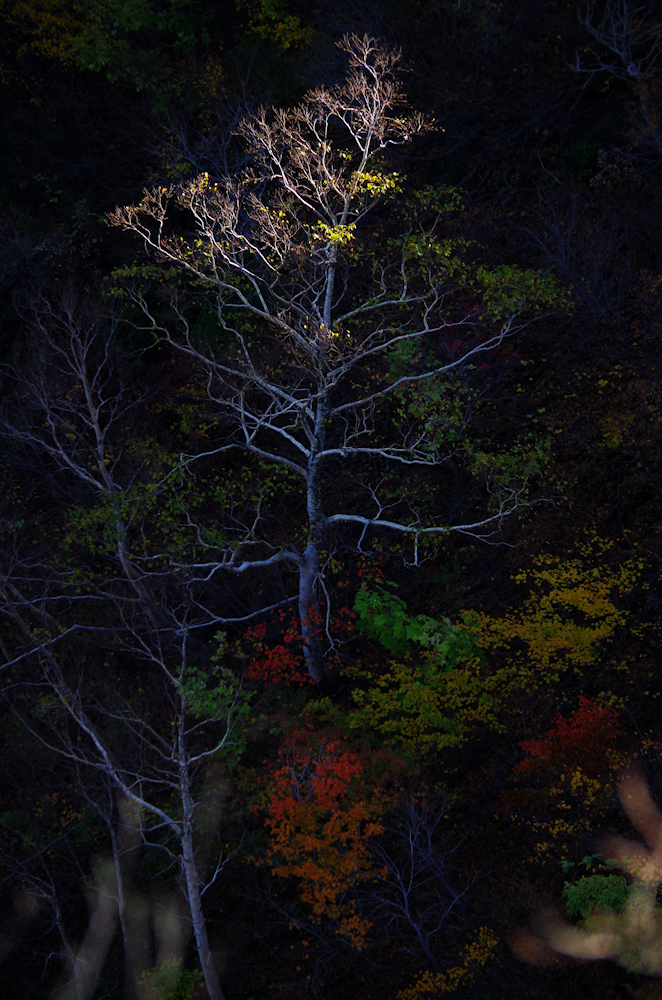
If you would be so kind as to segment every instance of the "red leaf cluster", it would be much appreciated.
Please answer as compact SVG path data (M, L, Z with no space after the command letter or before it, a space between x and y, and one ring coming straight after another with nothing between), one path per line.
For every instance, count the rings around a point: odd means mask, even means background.
M523 774L530 774L541 765L570 773L579 766L585 773L597 775L605 772L612 766L607 752L613 748L613 743L621 734L617 710L609 707L601 708L590 698L580 695L578 708L566 720L558 713L545 739L524 741L520 746L528 756L518 764L516 770Z

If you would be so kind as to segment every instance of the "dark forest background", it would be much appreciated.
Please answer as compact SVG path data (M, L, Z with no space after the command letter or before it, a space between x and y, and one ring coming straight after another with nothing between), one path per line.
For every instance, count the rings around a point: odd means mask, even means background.
M4 997L186 998L214 996L198 928L192 928L186 845L195 853L211 960L227 1000L346 997L385 1000L653 996L662 969L662 935L654 892L646 931L627 929L638 876L606 834L657 844L662 790L660 707L662 212L662 11L655 3L519 0L310 0L0 0L0 612L0 955ZM263 107L295 109L314 88L342 86L348 56L337 43L350 33L402 51L403 115L422 112L430 126L384 153L374 184L397 174L397 184L378 193L359 255L344 262L368 299L380 255L443 193L443 238L464 277L450 299L455 320L477 315L478 265L496 276L536 273L554 284L555 301L517 305L518 331L491 351L456 368L433 405L448 442L442 465L378 470L375 480L401 518L403 503L424 523L449 526L415 552L412 537L340 524L325 540L318 620L334 682L314 684L305 667L292 564L266 555L304 551L307 525L297 478L238 448L221 451L234 432L208 392L211 372L164 337L172 287L194 342L222 353L228 349L202 288L107 216L155 189L176 191L205 173L211 185L255 167L238 125ZM574 960L553 950L555 918L587 932L608 925L620 943L611 961ZM333 472L326 497L370 518L366 464L358 459ZM257 319L240 328L263 352L265 371L282 371L284 344ZM507 490L517 499L486 540L458 526L492 514ZM374 432L387 442L419 398L380 409ZM233 576L222 563L249 551L266 564ZM169 233L190 235L187 213L179 206L168 214ZM618 776L636 760L637 805ZM471 345L443 343L452 360ZM385 371L359 373L350 390Z

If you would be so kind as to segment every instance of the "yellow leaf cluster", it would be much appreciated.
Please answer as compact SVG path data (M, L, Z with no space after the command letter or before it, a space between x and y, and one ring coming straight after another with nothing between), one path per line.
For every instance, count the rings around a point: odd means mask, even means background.
M531 819L529 808L522 814L516 809L510 813L511 820L529 827L536 836L534 852L529 861L536 864L555 859L566 852L570 844L590 834L592 822L610 808L613 783L613 771L602 778L592 777L584 773L580 767L574 767L569 774L564 772L550 788L545 796L546 809L550 815L543 819ZM623 765L624 761L615 754L614 759L615 766Z
M19 0L16 4L10 5L4 1L0 5L0 13L4 22L13 28L19 29L28 40L22 47L21 54L29 49L48 58L56 59L66 66L78 62L74 41L83 28L83 21L61 0Z
M320 220L317 225L320 232L324 240L330 242L337 244L350 244L354 238L354 233L356 226L353 222L346 225L339 224L334 227L328 225Z
M514 576L515 582L529 585L530 591L522 607L497 618L483 613L477 616L480 646L486 651L507 653L510 664L499 681L513 690L523 684L536 686L558 680L559 674L569 668L578 673L595 662L628 616L615 602L632 592L642 567L641 563L631 559L614 570L599 560L587 559L587 552L583 558L560 561L546 555L539 556L532 570L522 571Z
M359 709L349 716L349 728L362 729L367 725L394 742L416 747L419 752L426 753L463 743L472 728L477 725L499 728L493 696L485 689L484 670L477 659L468 659L449 670L437 669L435 650L424 653L421 665L413 666L410 659L391 663L388 671L375 679L374 685L367 690L354 689L352 696Z
M472 970L485 964L494 950L498 940L491 929L483 926L479 931L477 937L464 948L464 959L461 965L452 967L445 972L436 975L428 971L418 978L415 984L401 991L397 995L396 1000L417 1000L426 996L453 992L461 984L467 986L473 977Z

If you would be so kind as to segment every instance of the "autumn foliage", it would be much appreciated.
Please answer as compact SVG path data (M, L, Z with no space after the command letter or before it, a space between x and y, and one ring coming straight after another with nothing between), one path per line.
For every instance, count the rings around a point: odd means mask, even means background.
M543 739L522 741L521 747L526 755L516 766L513 775L519 786L501 794L501 808L513 823L529 830L536 836L530 860L539 863L571 855L586 837L595 818L606 814L612 801L614 773L623 762L621 747L622 730L617 709L611 706L601 706L593 699L580 694L577 708L565 718L558 713Z
M597 775L609 770L615 741L622 733L617 710L611 707L601 707L592 699L583 695L578 695L579 706L566 720L558 713L547 736L541 740L526 740L520 745L527 756L517 766L517 771L523 775L549 768L569 774L580 766L587 773Z
M267 627L264 623L249 627L246 632L244 638L251 651L250 660L245 680L266 686L274 685L283 682L301 686L313 683L305 667L301 650L301 629L299 623L291 619L288 625L285 621L285 614L281 613L281 620L284 626L280 641L271 646L266 643Z
M266 812L265 826L270 834L266 857L258 863L268 866L275 877L296 880L302 902L315 922L331 923L336 932L358 948L363 947L371 924L362 916L351 891L360 882L374 876L374 865L370 852L370 839L384 831L380 820L385 804L384 796L369 789L363 776L364 764L360 755L341 738L313 738L307 733L297 733L280 754L280 764L270 775L268 790L257 810Z
M270 625L264 622L247 628L240 643L249 662L245 677L247 681L266 688L281 684L297 687L315 686L305 666L302 651L302 623L290 613L281 609L271 614ZM335 610L331 628L334 639L343 640L353 633L355 615L349 609L340 607ZM323 639L325 631L325 624L321 613L312 611L310 615L313 636ZM327 662L335 664L339 663L337 651L330 649L327 656ZM269 644L269 635L274 631L278 633L278 641Z

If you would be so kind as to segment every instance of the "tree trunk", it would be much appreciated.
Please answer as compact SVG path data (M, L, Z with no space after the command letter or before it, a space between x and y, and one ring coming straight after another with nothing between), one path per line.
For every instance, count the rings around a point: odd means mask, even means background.
M124 993L128 999L147 1000L149 989L140 983L140 974L150 967L148 943L147 903L136 898L128 900L125 887L134 871L137 863L139 850L142 843L140 809L118 791L117 802L120 822L116 831L109 819L108 826L111 839L116 876L119 919L123 940L127 979Z
M193 834L191 818L186 818L182 838L182 860L186 881L189 906L199 959L201 964L205 983L209 1000L225 1000L210 951L200 895L199 880L195 860L193 845Z
M309 531L308 544L299 561L299 595L298 606L302 632L304 661L314 683L322 690L333 691L337 689L339 681L338 669L334 667L328 668L322 649L321 633L322 623L317 592L317 584L320 577L320 556L327 524L322 501L322 487L319 454L324 450L328 407L324 385L320 384L314 431L314 440L309 459L306 484Z
M322 652L321 633L322 620L315 590L315 585L319 575L319 544L313 539L308 545L301 559L299 573L299 595L298 606L302 632L304 661L312 679L319 688L334 688L332 672L328 671L325 659Z

